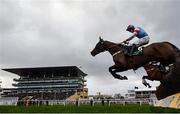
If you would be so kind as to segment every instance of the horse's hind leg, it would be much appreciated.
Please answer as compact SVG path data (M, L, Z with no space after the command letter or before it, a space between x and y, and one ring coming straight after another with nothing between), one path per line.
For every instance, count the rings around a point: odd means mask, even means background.
M109 67L109 72L114 76L112 77L122 80L124 80L128 78L126 76L122 76L118 74L117 73L117 72L121 72L125 70L119 68L117 65L112 65L114 66Z

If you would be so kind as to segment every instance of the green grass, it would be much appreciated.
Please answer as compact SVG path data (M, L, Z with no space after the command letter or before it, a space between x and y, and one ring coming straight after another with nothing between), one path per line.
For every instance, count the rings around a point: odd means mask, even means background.
M117 105L106 106L98 105L93 106L87 105L82 105L78 106L74 105L70 105L62 106L64 105L48 106L31 106L27 107L23 106L0 106L0 113L56 113L60 112L65 113L180 113L180 109L163 108L159 107L155 107L147 105L140 105L142 106L136 105L128 105L122 106L124 105L119 105L115 104Z

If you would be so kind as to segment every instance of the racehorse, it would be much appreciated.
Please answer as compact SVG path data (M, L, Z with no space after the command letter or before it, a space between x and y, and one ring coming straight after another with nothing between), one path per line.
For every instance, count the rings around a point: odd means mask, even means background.
M147 79L152 81L156 80L157 81L163 82L162 81L165 76L170 70L170 66L163 66L160 62L154 61L152 61L148 63L143 66L147 74L147 76L143 76L142 78L142 82L147 88L147 85L150 89L152 87L148 84L150 83L147 83L145 79Z
M143 53L142 55L134 56L128 56L125 54L124 53L126 49L124 45L123 44L119 44L108 41L104 41L101 37L99 37L99 41L96 45L94 49L91 51L91 55L94 56L102 52L107 51L112 55L114 63L115 63L113 66L109 67L109 72L114 76L112 77L122 80L124 80L128 78L125 76L118 75L117 72L122 72L131 69L136 69L146 64L151 61L157 61L161 62L165 66L176 62L179 61L180 61L180 52L178 48L172 44L168 42L164 42L156 43L151 44L146 47L143 48Z
M162 78L161 83L158 87L155 93L158 100L160 100L167 97L168 96L175 94L180 92L180 70L179 72L180 66L180 62L175 62L177 63L172 64L170 68L169 72L168 72L164 75L163 76L163 80Z
M156 80L161 82L157 89L155 93L158 100L165 98L168 96L175 94L180 92L180 71L179 73L180 66L180 62L177 62L168 66L164 66L158 62L156 62L152 61L154 62L148 62L150 63L146 64L143 66L147 73L147 76L143 76L143 84L147 87L148 85L149 89L151 86L147 83L145 79L148 79L152 81Z

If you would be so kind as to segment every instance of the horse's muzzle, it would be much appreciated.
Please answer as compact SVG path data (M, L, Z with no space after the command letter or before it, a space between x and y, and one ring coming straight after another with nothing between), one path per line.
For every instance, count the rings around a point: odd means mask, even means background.
M92 51L91 50L91 55L93 56L97 55Z

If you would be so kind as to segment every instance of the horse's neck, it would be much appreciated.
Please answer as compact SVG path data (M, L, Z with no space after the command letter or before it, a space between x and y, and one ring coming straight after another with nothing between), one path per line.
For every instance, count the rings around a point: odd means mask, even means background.
M111 42L107 42L106 46L106 50L112 55L117 52L123 49L116 44Z
M109 49L108 50L111 55L113 55L119 51L122 50L117 46L115 46Z

